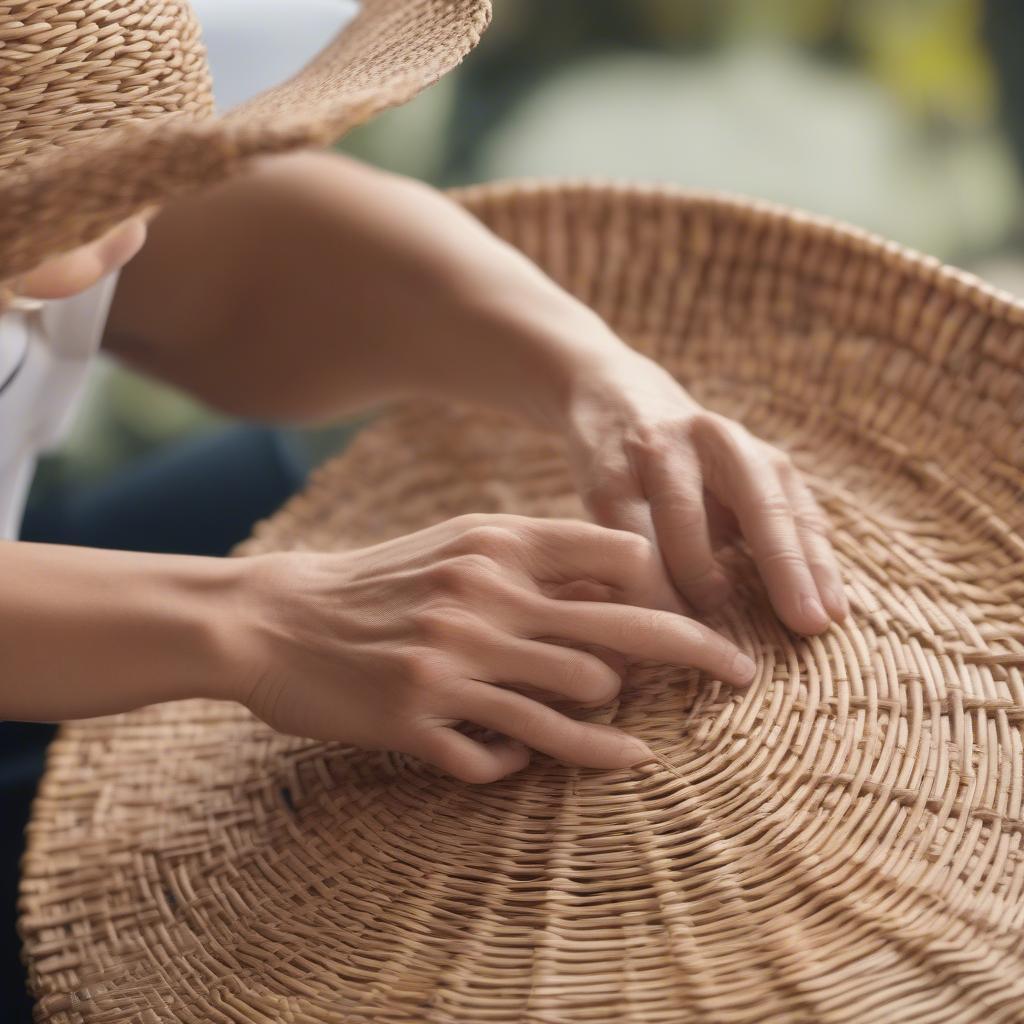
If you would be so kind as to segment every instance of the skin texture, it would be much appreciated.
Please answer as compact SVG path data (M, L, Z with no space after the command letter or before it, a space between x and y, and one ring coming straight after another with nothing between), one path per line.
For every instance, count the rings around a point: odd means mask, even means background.
M529 747L573 763L598 768L619 766L651 756L644 744L614 728L576 721L548 705L552 702L601 705L618 695L624 658L647 657L678 665L697 665L733 685L747 685L755 665L730 642L676 611L677 602L655 549L638 535L573 521L546 521L514 516L464 516L383 544L340 556L272 556L262 562L266 598L249 633L247 692L237 696L265 721L283 732L409 752L471 782L488 782L526 765ZM508 737L487 742L472 740L455 729L465 721Z
M98 240L53 258L14 281L6 282L5 294L0 295L0 314L4 309L5 302L16 297L42 300L66 298L88 289L106 275L124 266L142 247L146 239L146 217L135 217L123 222Z
M753 667L731 644L690 617L730 599L730 584L715 558L715 544L739 529L747 541L779 615L793 630L816 633L847 614L842 584L822 515L788 458L732 422L703 409L660 367L626 347L597 317L447 199L426 187L328 154L303 154L261 163L243 178L168 208L151 223L149 243L123 271L105 342L112 354L232 414L289 421L327 419L416 393L482 403L556 430L594 524L500 516L461 517L395 541L343 555L296 553L235 560L170 559L14 544L0 545L0 579L46 580L25 592L0 585L0 678L24 681L0 691L0 717L72 718L197 694L239 700L280 731L415 754L470 782L490 781L525 766L531 748L591 768L619 768L649 756L643 744L610 727L579 723L564 713L567 705L603 703L617 692L625 662L633 656L697 666L736 686L748 683ZM174 646L173 677L163 680L118 641L118 621L133 622L150 652ZM87 281L101 264L94 253L42 280L30 274L21 283L46 294ZM103 252L117 259L130 250L134 227ZM461 722L491 730L481 740L459 731Z
M426 187L329 154L302 154L265 163L247 178L183 203L152 224L150 243L125 271L109 329L109 347L124 359L237 415L290 420L327 418L405 395L423 393L488 404L560 431L581 492L598 522L639 531L659 545L678 589L697 610L711 609L728 597L728 585L715 563L710 538L739 526L749 543L780 616L794 631L817 633L847 613L839 571L826 536L827 523L785 454L755 439L742 426L703 410L662 368L628 348L595 315L442 195Z

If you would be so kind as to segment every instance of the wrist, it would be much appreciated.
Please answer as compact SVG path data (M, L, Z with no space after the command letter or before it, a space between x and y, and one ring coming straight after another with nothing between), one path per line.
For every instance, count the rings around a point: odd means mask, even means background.
M0 657L4 685L0 689L0 717L28 720L56 721L118 713L149 704L192 697L222 697L227 668L223 639L235 571L231 560L148 554L12 542L0 545L0 583L15 582L0 588Z
M281 552L226 559L225 588L218 596L214 590L219 607L209 637L211 657L218 670L208 679L213 691L204 695L218 699L231 700L249 707L254 692L270 666L281 660L281 643L288 647L288 638L295 633L294 624L304 618L301 598L305 579L302 568L315 560L315 556Z
M560 433L569 428L576 406L587 396L605 391L620 374L620 368L636 358L635 353L590 309L560 291L547 302L539 295L518 302L507 299L498 306L490 306L484 312L482 329L492 337L501 338L505 367L492 367L491 378L499 390L493 403L537 425Z
M175 695L178 699L199 698L244 702L251 670L253 642L259 618L258 566L264 560L254 557L196 559L194 569L181 580L181 594L188 609L182 623L183 634L182 643L193 667L183 679L183 691Z

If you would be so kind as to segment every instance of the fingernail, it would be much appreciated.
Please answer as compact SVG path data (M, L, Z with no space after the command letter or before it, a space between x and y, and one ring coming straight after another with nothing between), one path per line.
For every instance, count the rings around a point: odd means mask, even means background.
M747 684L752 681L756 672L756 664L750 657L740 651L735 656L732 667L736 678Z
M631 737L626 753L630 759L629 764L631 766L648 760L652 758L652 752L647 744L640 740Z
M829 617L820 601L817 597L809 596L804 596L801 601L801 609L803 613L807 618L812 620L818 625L823 627L828 623Z
M847 598L843 592L833 587L827 587L824 593L827 602L833 610L833 614L841 618L845 617L849 611L849 606Z

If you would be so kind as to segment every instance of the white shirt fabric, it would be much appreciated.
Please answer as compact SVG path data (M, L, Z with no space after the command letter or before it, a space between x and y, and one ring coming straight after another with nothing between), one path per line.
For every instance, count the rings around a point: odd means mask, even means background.
M77 410L89 363L98 347L118 277L113 273L86 291L68 299L43 303L41 309L29 312L11 311L0 318L0 540L16 537L37 456L59 442Z
M118 278L116 272L70 300L48 301L37 311L12 310L0 316L0 541L17 537L25 502L39 454L57 445L69 428L79 405L89 366L98 350ZM359 8L354 0L196 0L192 0L208 51L218 109L225 110L295 74L352 20Z

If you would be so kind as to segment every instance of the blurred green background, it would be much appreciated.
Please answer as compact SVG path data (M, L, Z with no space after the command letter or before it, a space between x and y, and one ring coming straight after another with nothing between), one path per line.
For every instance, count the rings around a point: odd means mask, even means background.
M403 109L388 114L350 136L341 148L368 161L442 186L513 176L612 177L664 182L762 197L849 221L974 271L1018 295L1024 295L1024 226L1021 173L1024 162L1024 4L1019 0L494 0L494 22L478 49L459 70ZM97 375L74 436L62 452L46 461L37 486L93 478L178 437L218 427L219 420L180 396L105 363ZM294 432L314 461L333 450L348 432L344 429Z

